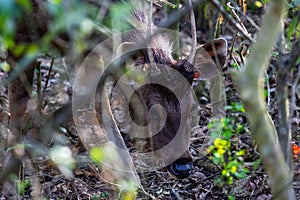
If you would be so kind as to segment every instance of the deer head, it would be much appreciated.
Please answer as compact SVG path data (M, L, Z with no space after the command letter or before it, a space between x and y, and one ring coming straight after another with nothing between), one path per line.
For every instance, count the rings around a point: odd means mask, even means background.
M100 104L103 106L97 106L97 112L104 128L100 134L101 138L113 140L124 148L119 129L125 130L138 146L142 141L146 144L141 148L137 148L132 157L137 157L145 163L148 170L156 169L166 167L171 174L178 178L185 178L189 176L193 167L192 158L189 152L189 144L190 114L193 110L192 84L194 79L195 73L200 74L204 77L212 77L219 73L215 63L223 64L227 51L227 42L223 39L219 39L207 44L198 47L194 58L191 63L186 59L175 60L172 56L172 43L170 37L163 33L156 34L157 29L153 24L150 29L146 28L139 29L135 29L126 34L124 38L125 42L120 45L113 63L106 68L100 79L97 90L96 100L95 104ZM147 24L147 20L144 12L140 11L133 14L140 24ZM89 73L91 77L87 78L84 74L88 71L80 71L81 79L88 82L92 78L98 77L97 73ZM78 81L78 92L82 92L81 86L86 87L86 82L82 82ZM104 49L101 56L103 58L111 56L111 54ZM86 62L86 66L94 66L95 59L91 59L90 62ZM107 79L111 79L109 87L105 84ZM114 112L116 107L123 107L118 112ZM90 102L86 102L86 107L90 106ZM127 124L129 128L124 128L124 124ZM97 102L99 98L104 102ZM112 100L117 99L115 104ZM94 95L88 93L89 97ZM77 121L80 122L80 115ZM108 46L112 42L107 42ZM121 113L121 117L116 113ZM129 64L131 59L132 65ZM122 163L127 163L126 160Z
M194 79L195 73L200 73L203 77L207 78L215 76L218 72L216 62L223 66L227 52L227 42L223 39L218 39L198 47L196 53L193 63L187 62L188 59L174 60L171 54L170 47L171 42L168 37L161 35L153 36L148 43L141 46L140 39L145 37L143 30L134 30L130 35L128 41L121 44L117 51L117 56L129 54L134 63L132 68L135 72L118 82L121 89L126 97L128 109L124 111L131 126L128 131L130 136L137 141L147 141L151 148L143 148L138 151L143 152L151 151L155 152L159 151L159 154L154 154L155 159L147 158L154 164L158 155L171 174L178 178L185 178L189 176L193 168L192 159L188 149L189 145L190 115L194 102L192 95L192 84ZM130 93L128 87L133 89Z

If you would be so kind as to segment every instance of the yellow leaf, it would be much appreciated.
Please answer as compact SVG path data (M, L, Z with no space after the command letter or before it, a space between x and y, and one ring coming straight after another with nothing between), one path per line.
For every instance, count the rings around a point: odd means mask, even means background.
M6 72L9 72L11 69L10 65L5 61L6 62L1 63L0 66L1 69Z
M256 1L255 4L255 6L259 8L263 7L263 5L260 1Z
M230 170L231 173L235 173L237 171L237 167L234 165L233 165Z
M104 148L98 147L93 147L90 152L90 157L93 162L97 164L99 164L101 162L105 159L105 155L103 149Z

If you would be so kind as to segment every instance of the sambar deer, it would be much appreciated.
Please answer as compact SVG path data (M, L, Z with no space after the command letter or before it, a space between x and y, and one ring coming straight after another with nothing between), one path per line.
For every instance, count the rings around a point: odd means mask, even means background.
M192 95L192 87L195 75L209 73L216 70L216 63L223 65L227 52L227 42L223 39L217 39L212 42L199 46L196 51L195 59L190 64L189 58L177 60L172 57L172 42L169 35L165 33L158 33L160 30L148 19L146 9L137 9L132 12L132 21L135 29L123 35L124 42L118 48L117 53L120 59L124 56L125 61L130 58L133 60L133 67L123 62L121 66L117 64L119 71L115 73L111 72L112 80L111 105L114 118L110 123L115 123L122 131L127 133L134 141L137 152L134 157L139 157L150 169L157 168L152 165L166 166L168 171L177 178L186 178L191 174L193 167L193 160L189 151L190 114L192 110L194 102ZM103 91L104 84L105 80L102 80L99 91ZM117 73L125 71L127 75ZM99 108L98 113L102 113L101 108ZM141 143L147 145L138 145Z
M135 63L136 69L144 75L148 82L135 90L132 96L127 99L129 103L124 110L128 109L129 117L133 119L134 128L142 128L137 130L147 131L144 133L136 132L129 134L135 138L141 138L140 133L145 138L150 138L151 151L159 151L160 157L170 173L179 178L185 178L189 176L193 168L192 159L188 149L189 128L190 118L189 114L192 108L193 100L191 95L192 85L195 75L201 68L205 71L215 71L213 61L217 60L221 66L224 62L227 50L227 42L223 39L218 39L210 43L201 46L197 49L196 56L192 64L187 59L183 59L176 61L172 56L172 43L169 37L163 34L152 35L157 29L153 23L150 29L146 28L149 22L146 12L142 10L133 11L133 17L140 26L130 34L126 37L125 42L119 48L120 53L132 51L135 54L130 56L135 59ZM25 87L19 78L12 81L9 88L11 113L11 135L8 145L11 146L16 144L21 141L22 123L22 118L25 112L30 93ZM31 66L25 70L26 78L32 84L34 68L34 62ZM7 159L8 164L17 162L20 164L20 158L15 158L12 153ZM29 30L25 27L20 27L20 35L30 36ZM19 42L32 42L33 39L21 38ZM148 40L147 34L150 34L150 38L146 45L138 46L140 43ZM114 120L108 123L115 123L117 121L117 125L122 126L120 120ZM20 60L12 55L9 55L17 61ZM42 27L46 24L38 24L38 28ZM126 93L121 88L121 91L126 98ZM175 143L170 146L168 145L174 141L176 137ZM0 177L7 175L3 172ZM104 112L99 109L99 113ZM176 150L177 154L173 154Z

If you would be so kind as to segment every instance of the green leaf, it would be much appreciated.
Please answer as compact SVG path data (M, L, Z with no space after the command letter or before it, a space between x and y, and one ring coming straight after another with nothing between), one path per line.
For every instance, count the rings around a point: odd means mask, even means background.
M109 193L106 191L102 192L101 191L100 197L103 198L104 198L108 197Z
M26 189L30 187L31 184L29 180L22 180L18 182L17 186L18 192L20 195L24 195Z
M12 49L12 51L14 55L14 56L19 57L23 54L26 48L26 45L24 44L19 44L15 46L16 47Z
M62 1L60 0L50 0L51 3L58 5L60 5Z
M229 140L231 138L232 134L232 129L226 129L228 130L224 130L222 133L222 134L226 140Z
M26 50L27 56L28 54L31 58L31 56L34 56L38 53L38 49L39 50L37 45L35 44L29 44L28 46L27 44Z
M241 149L243 150L239 150L236 154L237 156L241 156L245 155L245 149Z
M89 155L91 159L94 163L99 164L105 159L105 155L104 151L102 147L96 146L98 147L93 147L90 152L90 155Z
M291 43L292 36L294 35L296 28L296 27L298 23L298 17L295 16L291 21L287 29L286 28L287 36L287 42L290 43Z
M259 1L255 1L255 6L259 8L263 7L263 4Z
M5 72L9 72L11 69L10 65L5 61L1 63L0 64L0 68Z
M232 195L228 195L228 200L235 200L235 197Z

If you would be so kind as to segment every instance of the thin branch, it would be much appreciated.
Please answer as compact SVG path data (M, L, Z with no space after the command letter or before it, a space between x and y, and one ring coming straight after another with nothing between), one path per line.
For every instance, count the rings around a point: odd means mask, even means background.
M297 60L300 55L300 38L298 38L298 39L293 45L289 55L284 59L285 62L284 63L286 67L285 69L288 71L293 67L296 65Z
M252 42L254 42L254 41L249 35L247 32L245 32L240 23L231 16L228 13L220 2L221 1L216 0L212 0L210 1L209 1L212 5L222 13L223 17L227 19L231 25L235 27L246 39Z
M300 80L300 71L298 68L298 72L294 81L294 83L293 83L291 88L292 92L291 98L290 109L290 118L289 122L291 123L292 121L291 119L293 116L294 111L298 108L296 105L296 92L299 80ZM291 127L291 124L290 125Z
M187 4L184 6L178 11L177 10L172 12L169 16L167 20L163 20L156 26L160 27L167 28L174 24L177 21L182 17L188 13L190 9L190 6ZM192 7L194 8L200 5L200 4L205 2L205 0L197 0L196 2L195 0Z
M260 29L260 28L249 16L245 15L245 13L240 9L240 5L239 7L236 2L232 0L228 1L234 6L236 11L240 14L241 17L242 15L242 18L247 20L256 30L257 31L261 30Z
M49 68L45 84L42 94L42 99L44 99L44 97L46 90L47 89L50 78L51 73L52 71L54 60L53 56L51 59L50 68Z
M228 1L227 6L229 7L232 14L236 20L240 23L241 27L245 33L247 33L248 36L249 34L246 28L242 22L242 21L236 12L236 7L232 6L230 1L229 3Z
M195 57L196 51L197 42L196 29L196 25L194 13L191 0L189 0L188 3L190 7L190 20L191 28L192 42L193 40L191 52L189 57L188 58L188 62L193 63Z

